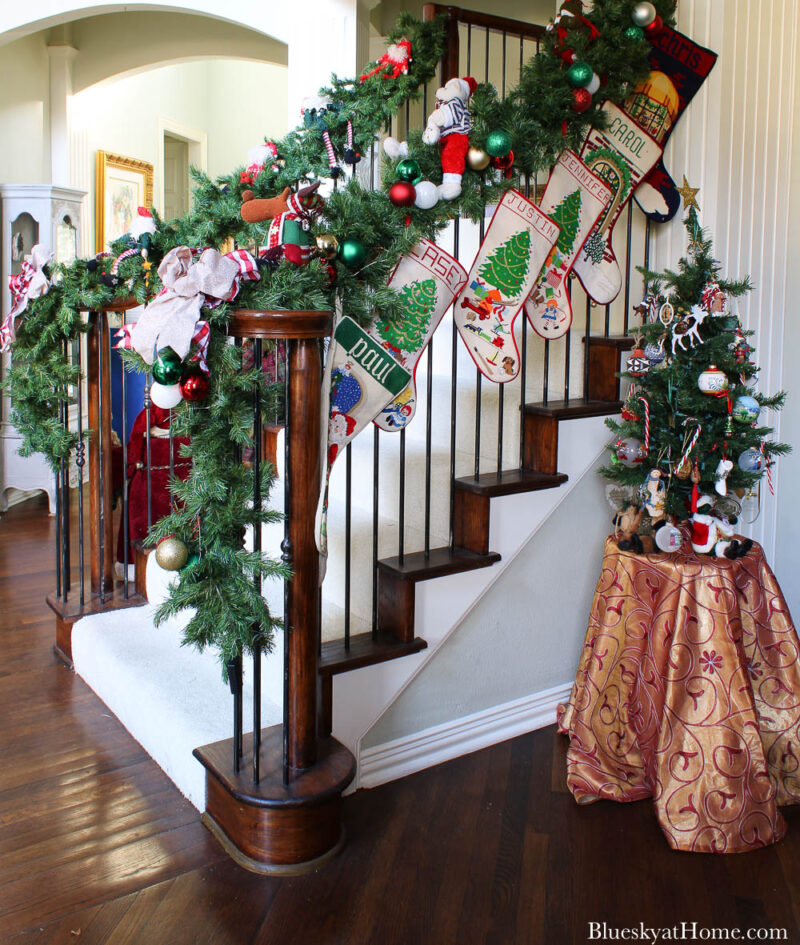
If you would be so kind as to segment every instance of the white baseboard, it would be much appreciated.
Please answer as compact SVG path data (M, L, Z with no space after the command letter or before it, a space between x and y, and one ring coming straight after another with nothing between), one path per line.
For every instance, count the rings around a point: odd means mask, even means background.
M569 699L572 683L562 685L512 701L375 746L361 750L359 758L359 787L373 787L554 723L558 704Z

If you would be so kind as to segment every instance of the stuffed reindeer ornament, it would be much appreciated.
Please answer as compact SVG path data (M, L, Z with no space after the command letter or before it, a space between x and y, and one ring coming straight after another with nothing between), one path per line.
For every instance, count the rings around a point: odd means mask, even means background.
M477 87L475 79L471 77L449 79L436 93L436 107L429 117L421 140L430 146L440 142L441 148L442 183L439 189L439 197L446 200L454 200L461 194L462 180L469 143L469 135L473 125L467 102Z

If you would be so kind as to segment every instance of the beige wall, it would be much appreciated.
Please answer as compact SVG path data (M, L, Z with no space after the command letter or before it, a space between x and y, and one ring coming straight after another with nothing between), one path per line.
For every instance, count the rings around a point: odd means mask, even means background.
M45 133L49 123L49 64L46 46L41 33L3 47L0 56L0 138L5 143L0 152L0 181L8 183L47 182L49 171L49 133Z

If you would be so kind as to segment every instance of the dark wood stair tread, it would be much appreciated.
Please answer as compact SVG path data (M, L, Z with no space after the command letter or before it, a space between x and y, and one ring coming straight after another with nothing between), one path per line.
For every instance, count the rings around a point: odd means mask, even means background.
M622 336L589 336L590 345L595 346L613 347L621 350L625 350L633 348L635 344L635 338L628 336L620 335ZM583 336L583 342L586 343L586 336Z
M559 420L563 420L612 415L620 412L623 406L622 401L585 400L581 398L573 398L567 401L561 400L544 403L539 402L525 404L524 412L531 415L552 417Z
M397 556L379 560L377 565L380 570L406 581L416 582L482 568L489 567L501 560L501 555L494 552L484 555L479 554L464 548L445 546L431 549L427 558L424 552L416 552L404 555L402 565Z
M508 470L498 473L486 473L478 476L459 478L455 480L455 487L466 492L490 497L518 494L555 488L567 481L568 475L561 473L552 474L523 470Z
M345 649L344 638L323 643L318 672L325 677L361 668L412 654L427 648L427 641L418 637L407 643L401 643L389 634L378 634L378 640L373 639L371 631L351 636L349 649Z

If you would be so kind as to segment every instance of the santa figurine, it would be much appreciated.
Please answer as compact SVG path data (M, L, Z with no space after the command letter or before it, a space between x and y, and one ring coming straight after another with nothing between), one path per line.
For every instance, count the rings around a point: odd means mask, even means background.
M440 142L441 148L442 183L439 189L439 197L446 200L454 200L461 194L462 182L469 142L469 134L472 128L472 118L468 108L469 97L474 93L477 83L473 77L451 78L436 93L436 107L429 117L421 139L429 146Z
M128 241L132 248L149 250L152 236L156 231L155 221L150 211L144 207L138 207L137 211L137 215L132 221L127 236Z
M719 557L734 559L745 556L754 545L751 539L740 540L733 538L736 520L723 519L712 510L712 499L707 495L701 495L697 500L697 509L691 517L691 542L693 550L699 554L713 554Z

